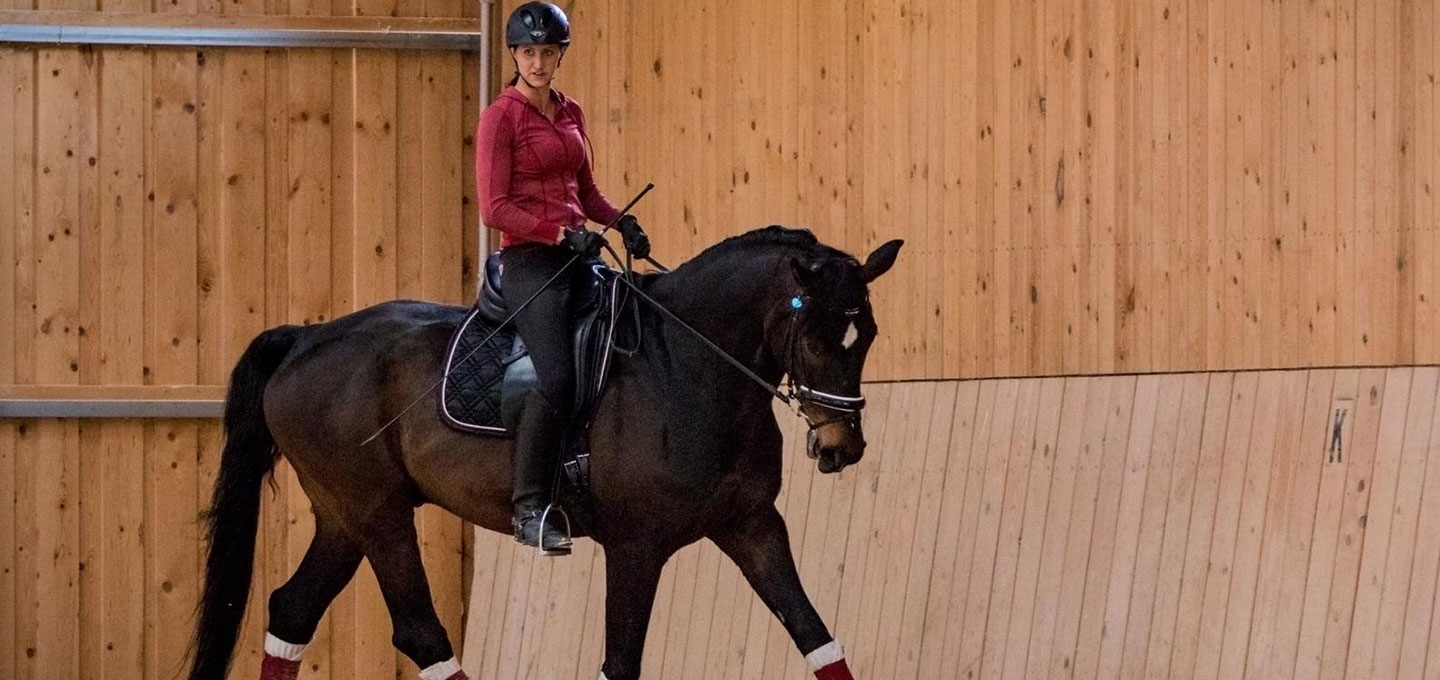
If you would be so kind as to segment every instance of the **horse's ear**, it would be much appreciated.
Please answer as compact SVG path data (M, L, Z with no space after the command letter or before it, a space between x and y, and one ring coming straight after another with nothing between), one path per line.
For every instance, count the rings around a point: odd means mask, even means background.
M904 240L896 239L887 242L879 247L869 255L861 270L861 277L866 283L870 283L888 271L893 265Z
M823 262L819 260L812 260L797 258L790 260L795 280L807 291L813 290L819 284L820 274Z

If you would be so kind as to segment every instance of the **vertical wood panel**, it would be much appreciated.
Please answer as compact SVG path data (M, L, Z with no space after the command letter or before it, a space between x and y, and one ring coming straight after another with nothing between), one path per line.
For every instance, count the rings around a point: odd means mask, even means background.
M1256 409L1249 439L1249 449L1239 502L1239 513L1228 589L1218 665L1220 678L1243 676L1247 641L1253 624L1253 607L1258 579L1258 568L1268 513L1266 505L1276 447L1292 429L1287 413L1282 417L1280 405L1283 397L1303 399L1305 372L1280 373L1261 373L1255 401Z
M1008 631L1013 616L1016 583L1020 575L1020 552L1030 478L1035 465L1036 433L1042 404L1053 409L1054 401L1045 401L1042 392L1042 381L1030 380L1021 384L1019 397L1016 403L1013 429L1004 448L1007 459L1004 465L1002 495L996 499L998 525L996 536L993 572L986 618L986 630L979 667L981 673L1003 674Z
M1051 491L1047 495L1047 510L1044 527L1044 537L1039 551L1040 563L1026 653L1025 678L1042 675L1047 664L1059 617L1057 605L1063 601L1061 587L1066 556L1071 547L1068 543L1071 515L1081 463L1080 458L1088 399L1095 390L1091 384L1097 381L1069 378L1065 380L1058 433L1054 445Z
M0 422L0 505L8 510L0 520L0 542L13 548L0 552L0 607L10 614L0 617L0 671L11 677L18 677L17 664L17 649L21 620L17 586L20 562L21 544L19 540L17 517L18 504L16 440L19 426L7 420Z
M1034 650L1042 655L1039 673L1069 673L1075 663L1075 653L1085 595L1086 565L1089 559L1095 507L1099 493L1099 479L1104 441L1112 400L1117 406L1129 396L1122 393L1126 383L1120 378L1106 378L1091 382L1084 406L1084 424L1080 435L1077 466L1073 484L1073 500L1068 514L1069 524L1063 559L1063 572L1056 609L1056 620L1053 638L1049 648Z
M1134 565L1128 604L1129 617L1123 638L1123 656L1120 667L1124 675L1134 677L1143 676L1146 663L1146 645L1151 638L1158 596L1166 584L1161 583L1160 571L1165 536L1178 533L1170 523L1175 519L1166 512L1176 468L1184 464L1177 460L1180 454L1178 437L1181 423L1183 401L1192 382L1181 380L1162 380L1159 384L1157 412L1148 459L1144 462L1148 468L1138 521ZM1203 410L1195 408L1193 393L1190 407L1201 416L1194 419L1197 427L1203 417Z
M1437 572L1440 567L1440 524L1440 469L1440 439L1434 436L1433 427L1435 416L1431 414L1432 432L1424 452L1424 472L1412 467L1411 474L1422 480L1421 496L1411 504L1419 504L1414 509L1418 514L1418 524L1413 535L1415 544L1410 573L1401 577L1409 579L1409 593L1406 599L1405 616L1401 629L1400 662L1396 677L1424 677L1427 652L1433 620Z
M919 461L923 455L923 467L913 466L919 477L908 488L919 488L918 511L910 520L915 526L914 548L910 550L907 582L903 597L903 605L897 607L901 621L894 629L899 631L891 643L896 657L896 666L891 677L916 679L921 655L918 643L924 635L927 616L926 603L932 588L932 575L936 564L937 538L943 529L931 519L940 515L943 489L947 480L948 443L953 432L956 407L957 385L953 383L935 384L933 398L927 399L922 392L921 409L928 400L932 405L926 437L914 440L916 450L909 454Z
M1004 643L1003 665L991 666L1000 669L1009 677L1023 677L1039 587L1042 551L1049 529L1046 525L1054 476L1059 433L1065 397L1065 380L1057 378L1044 380L1040 388L1038 420L1032 437L1021 443L1032 463L1023 502L1023 522L1016 536L1017 566L1009 627Z
M26 210L19 191L21 179L30 169L21 163L24 156L22 151L28 144L21 121L29 118L22 113L33 105L22 96L20 73L32 69L30 53L12 48L2 48L0 52L0 130L6 143L0 146L0 307L17 326L21 324L17 300L17 278L22 270L16 246L20 233L29 227L21 213ZM17 644L20 606L17 597L19 541L17 531L17 463L16 452L17 424L0 420L0 506L9 509L0 519L0 544L14 547L0 552L0 610L12 612L10 616L0 616L0 674L17 678ZM17 368L16 333L0 331L0 381L15 382Z
M1181 613L1181 602L1187 584L1184 578L1191 532L1207 479L1214 480L1213 469L1203 468L1204 428L1212 420L1224 421L1224 414L1211 410L1208 396L1211 376L1195 375L1185 379L1181 397L1180 418L1176 434L1174 459L1165 513L1163 537L1160 543L1160 561L1151 626L1145 652L1144 672L1155 676L1167 676L1177 643L1179 622L1182 618Z
M1382 411L1368 509L1365 514L1363 542L1349 635L1348 653L1344 659L1344 677L1363 677L1370 674L1375 655L1376 637L1380 614L1386 555L1389 551L1401 455L1407 436L1406 427L1412 416L1429 410L1412 408L1412 402L1422 401L1427 385L1410 369L1393 369L1386 375L1386 397Z
M970 634L968 627L970 581L977 576L972 564L978 557L976 549L981 501L990 451L986 446L996 414L995 406L999 381L984 381L979 387L973 421L966 427L959 428L952 436L951 447L963 447L963 495L955 500L963 499L955 542L953 569L954 579L949 592L948 614L944 621L943 646L935 651L941 659L941 667L947 673L960 666L967 638Z
M862 540L866 543L863 581L856 581L857 618L851 628L850 638L858 659L869 657L855 672L882 674L882 648L891 627L881 624L882 613L891 597L891 579L898 579L902 585L905 574L896 554L909 551L901 548L910 538L905 531L888 531L904 495L914 496L901 490L907 454L904 444L912 429L920 427L922 416L913 390L897 385L892 387L886 423L878 451L872 449L867 457L873 470L878 463L874 507L866 533L857 535L852 528L851 541ZM771 612L761 610L766 617Z
M976 490L976 528L970 554L968 586L966 592L960 654L956 667L963 673L982 674L987 618L991 613L991 599L995 593L991 586L994 582L1010 448L1019 407L1020 381L1006 380L998 384L984 439L977 439L977 444L984 454L973 471L979 478Z
M1337 377L1333 371L1312 371L1310 375L1303 408L1303 419L1295 448L1276 450L1280 455L1295 457L1290 505L1279 509L1286 514L1287 532L1277 543L1266 548L1283 554L1280 572L1271 583L1262 583L1262 587L1278 587L1279 593L1273 623L1267 621L1268 613L1257 610L1261 625L1273 626L1274 631L1265 673L1277 678L1294 677L1303 610L1310 590L1299 574L1316 577L1319 570L1309 570L1318 532L1318 494L1326 460L1324 452L1331 430L1325 427L1330 424L1333 397L1343 388L1353 397L1353 388L1337 383Z
M1382 578L1379 613L1371 675L1383 677L1397 676L1404 633L1405 614L1411 582L1410 573L1414 562L1419 506L1423 489L1425 462L1429 449L1436 397L1437 370L1433 367L1415 368L1411 395L1410 410L1406 420L1406 435L1398 468L1398 482L1395 493L1388 553Z
M1384 381L1383 370L1361 371L1357 381L1342 373L1337 382L1335 393L1337 401L1348 395L1352 399L1349 432L1342 437L1339 461L1328 458L1321 482L1320 506L1317 510L1316 529L1297 656L1295 677L1341 677L1349 628L1365 522L1365 510L1379 427ZM1332 408L1331 420L1339 416ZM1333 431L1333 420L1327 431Z
M919 660L918 677L932 677L938 674L945 657L948 634L953 628L951 612L957 610L956 602L959 584L966 582L967 575L955 557L960 549L960 536L967 484L974 429L978 419L979 383L972 381L957 385L951 430L945 439L934 439L937 446L942 444L947 453L944 481L939 510L936 516L936 544L925 609L925 621L918 648ZM823 589L815 593L823 598L825 593ZM841 497L837 495L834 505L838 505ZM816 582L808 579L807 584Z
M1224 462L1219 465L1219 499L1209 520L1213 523L1209 550L1196 556L1208 555L1207 564L1203 573L1203 604L1198 617L1198 637L1194 653L1185 657L1194 662L1194 668L1181 671L1182 675L1204 679L1217 677L1225 610L1230 588L1241 496L1254 413L1258 405L1257 396L1258 374L1242 374L1237 376L1230 395L1230 413L1221 444Z

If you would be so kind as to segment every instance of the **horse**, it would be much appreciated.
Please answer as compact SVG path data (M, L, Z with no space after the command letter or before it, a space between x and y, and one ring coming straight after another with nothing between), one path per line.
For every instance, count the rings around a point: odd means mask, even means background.
M601 679L638 679L647 628L662 568L676 551L703 538L715 543L736 565L823 680L852 678L841 651L800 584L783 517L774 505L781 486L783 439L772 405L780 380L787 375L798 411L811 425L806 450L825 474L859 462L866 448L860 421L862 368L877 331L867 286L892 267L903 241L886 242L861 262L803 230L772 226L729 237L668 273L636 274L633 286L675 317L644 307L635 322L644 341L639 352L614 356L608 385L590 421L590 517L584 532L604 549L606 573L605 650ZM393 645L423 669L443 669L439 678L464 678L431 600L414 524L415 507L431 502L482 528L510 533L511 440L457 432L443 423L434 407L404 410L441 375L447 342L468 309L420 301L389 301L317 325L273 327L254 338L233 369L224 409L225 445L207 518L208 552L192 642L190 680L222 680L228 671L248 599L262 486L282 454L290 462L314 508L315 535L293 576L268 597L267 660L296 667L326 608L353 576L362 558L370 561L393 623ZM361 448L357 443L403 412L383 434ZM759 381L719 355L718 348L748 367ZM675 319L682 319L718 347L711 347Z

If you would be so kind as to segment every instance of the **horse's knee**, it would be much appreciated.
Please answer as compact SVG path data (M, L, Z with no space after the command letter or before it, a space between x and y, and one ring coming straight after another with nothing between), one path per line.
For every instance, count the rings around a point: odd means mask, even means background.
M447 660L454 656L446 631L438 622L401 621L395 620L392 642L395 647L422 668Z

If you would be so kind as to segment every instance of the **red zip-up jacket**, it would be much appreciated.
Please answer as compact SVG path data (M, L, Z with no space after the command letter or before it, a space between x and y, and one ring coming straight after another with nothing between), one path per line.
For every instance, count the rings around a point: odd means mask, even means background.
M606 225L621 215L595 185L587 151L583 112L577 103L552 89L552 99L556 102L555 121L548 120L515 87L508 87L481 114L477 130L476 171L481 217L486 225L502 232L501 248L527 241L557 244L565 227L583 227L587 219Z

